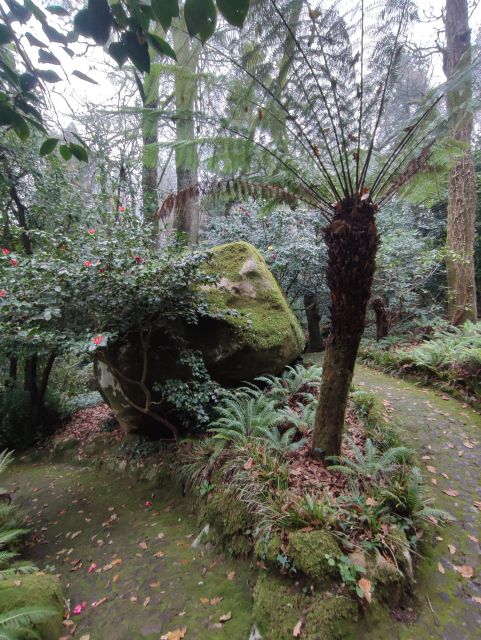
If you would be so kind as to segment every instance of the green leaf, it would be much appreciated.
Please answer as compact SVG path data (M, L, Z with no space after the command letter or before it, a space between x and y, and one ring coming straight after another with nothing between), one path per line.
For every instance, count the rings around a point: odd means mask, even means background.
M46 23L45 22L42 26L43 31L50 41L62 44L67 44L67 40L66 36L55 29Z
M217 15L216 7L213 0L186 0L185 4L184 13L187 28L188 32L191 37L198 35L203 44L211 37L215 30Z
M222 15L228 22L234 26L242 28L249 9L250 0L216 0L217 6Z
M171 25L172 19L179 16L178 0L151 0L151 7L154 15L165 31L169 29Z
M38 58L40 63L59 65L61 65L60 61L59 60L54 54L47 50L41 49L40 49L38 53Z
M86 149L82 146L71 142L69 145L69 148L73 156L80 161L82 161L87 163L88 161L88 155Z
M59 148L60 155L67 161L71 159L72 155L72 152L67 144L61 144Z
M31 16L31 12L29 8L21 4L15 0L5 0L11 12L14 19L22 23L26 23Z
M0 105L0 126L8 126L14 123L15 116L15 111L11 107L11 106L3 102Z
M107 0L88 0L89 27L91 36L98 45L105 45L109 39L111 27L113 23L112 15Z
M55 71L49 70L37 70L39 69L35 70L35 75L45 81L51 83L57 82L62 80Z
M48 48L48 45L47 45L38 39L30 33L25 33L26 37L30 45L42 48Z
M47 155L53 152L57 145L59 141L57 138L47 138L42 144L39 151L39 155L42 157Z
M70 14L68 10L67 10L63 7L59 5L47 5L46 10L55 15L62 16L69 16Z
M23 92L27 92L32 90L36 84L37 80L31 73L26 72L21 74L20 79L20 86Z
M147 38L152 47L160 53L169 57L177 61L177 58L175 52L169 44L169 43L162 38L152 33L148 33Z
M122 40L128 52L129 57L135 66L141 71L149 73L150 69L150 58L148 50L148 46L146 42L141 43L136 33L128 31L122 34Z
M123 43L119 42L114 42L109 45L108 50L109 55L117 62L120 67L125 63L129 56L129 54L126 48Z
M12 41L12 35L10 30L8 26L4 24L0 24L0 45L3 45L7 44Z
M79 11L78 11L74 18L74 30L79 34L85 37L90 37L90 23L88 9L85 8Z
M30 134L30 130L28 125L24 118L17 113L16 112L13 124L13 128L18 137L23 141L27 140Z
M96 85L99 83L82 72L77 70L73 70L71 74L83 80Z

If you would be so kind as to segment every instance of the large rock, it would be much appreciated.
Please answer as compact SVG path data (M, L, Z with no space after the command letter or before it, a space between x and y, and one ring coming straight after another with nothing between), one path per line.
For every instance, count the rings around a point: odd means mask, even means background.
M219 274L218 286L206 288L206 295L213 308L227 313L218 318L200 318L198 325L179 324L168 329L194 349L201 352L208 370L213 379L224 385L235 385L263 374L277 374L303 353L304 339L301 328L284 295L261 255L253 246L245 242L235 242L212 249L212 258L205 268L210 272ZM141 348L138 334L131 332L126 338L108 347L101 360L95 362L96 375L102 394L114 411L122 427L129 433L147 431L154 426L126 401L124 392L137 404L143 404L144 396L137 385L129 381L140 379L142 367ZM161 327L153 331L149 355L147 385L152 390L155 384L171 378L186 380L189 376L189 370L179 363L178 350L165 328ZM153 400L160 400L153 392Z

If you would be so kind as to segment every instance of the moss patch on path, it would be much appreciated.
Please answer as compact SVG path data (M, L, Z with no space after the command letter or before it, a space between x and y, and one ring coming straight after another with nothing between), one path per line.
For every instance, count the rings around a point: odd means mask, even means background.
M445 395L358 365L355 374L355 383L365 390L376 394L384 403L390 418L398 423L404 432L403 440L419 453L426 481L430 486L436 507L450 512L458 520L452 525L436 532L437 539L429 557L422 560L417 573L415 622L411 624L396 621L379 610L374 610L359 637L365 640L476 640L480 637L481 621L481 548L479 542L481 533L481 417L465 405ZM465 577L459 572L461 567L472 567L472 578Z
M251 626L252 597L255 575L248 564L190 546L198 533L195 520L179 493L167 487L152 489L147 485L110 473L62 464L26 464L13 468L11 484L18 489L15 500L28 516L32 542L29 554L35 562L61 576L65 597L70 600L71 618L76 625L75 638L90 633L90 640L112 640L157 639L166 632L186 627L185 640L247 639ZM79 615L73 615L74 606L86 604ZM220 618L229 612L231 618L221 623Z

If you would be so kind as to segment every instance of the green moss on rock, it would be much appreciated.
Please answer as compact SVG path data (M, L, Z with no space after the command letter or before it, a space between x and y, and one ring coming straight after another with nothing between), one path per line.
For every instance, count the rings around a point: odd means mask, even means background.
M30 606L53 609L55 613L43 621L35 624L34 628L42 640L57 640L62 635L63 627L62 623L64 610L62 593L59 581L54 576L39 574L21 576L15 579L0 581L0 614L19 608Z
M320 530L304 531L300 530L289 533L289 543L287 549L287 553L296 569L318 583L338 577L338 567L330 565L326 556L335 557L339 556L341 552L340 548L332 534L325 530Z
M209 540L235 556L247 556L252 550L253 546L251 534L253 527L253 519L243 503L239 501L233 493L227 490L223 490L209 495L207 499L201 506L201 520L210 524Z
M270 572L262 572L259 576L255 589L253 614L254 620L264 640L290 640L293 636L293 630L299 620L303 619L302 636L305 640L341 640L355 637L354 632L350 625L358 619L358 605L352 599L327 592L310 595L303 593L292 581Z

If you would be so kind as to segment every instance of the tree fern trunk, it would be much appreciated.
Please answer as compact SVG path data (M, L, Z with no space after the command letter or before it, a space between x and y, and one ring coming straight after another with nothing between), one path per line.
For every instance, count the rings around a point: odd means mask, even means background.
M346 200L339 204L337 212L332 222L324 231L328 254L327 279L331 297L331 332L327 342L320 396L314 429L312 446L315 453L330 456L340 454L347 401L360 341L364 330L367 307L369 302L375 267L375 261L379 240L375 222L376 207L372 203L355 200Z
M453 135L456 139L466 144L466 149L450 172L449 179L447 247L448 246L447 272L448 280L448 312L452 324L459 324L469 320L475 321L477 317L474 256L476 201L477 201L475 172L471 146L473 116L469 106L472 95L472 81L469 74L465 81L448 93L447 101L448 113L455 121ZM445 72L448 79L471 64L470 47L470 35L467 0L446 0L446 13L445 22L447 43L445 61Z

